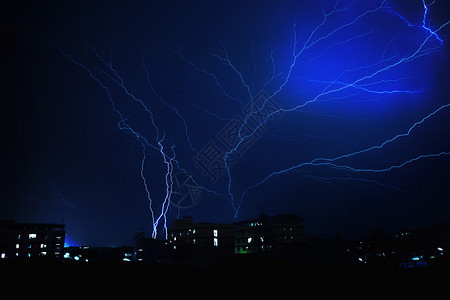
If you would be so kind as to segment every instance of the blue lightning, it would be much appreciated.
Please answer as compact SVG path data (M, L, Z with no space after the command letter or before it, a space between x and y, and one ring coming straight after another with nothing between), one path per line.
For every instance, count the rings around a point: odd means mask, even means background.
M422 3L424 11L421 25L416 25L411 23L405 18L394 10L390 10L402 19L409 27L413 27L422 28L426 30L426 32L428 32L430 36L432 36L438 40L442 45L444 41L442 39L438 34L439 31L450 23L450 20L445 23L438 28L435 32L432 28L427 25L427 21L429 9L430 6L434 5L436 1L434 0L431 3L427 4L425 0L422 0Z
M171 156L166 151L163 144L166 137L166 133L161 134L161 131L156 122L154 114L150 108L126 86L124 79L113 66L111 60L108 62L97 52L96 48L86 42L86 47L92 51L94 55L100 62L95 64L99 69L91 68L76 59L58 46L45 41L44 42L58 50L61 54L74 64L86 71L93 80L106 92L111 106L115 114L119 120L117 124L120 130L129 133L138 140L142 148L142 157L140 165L140 176L142 180L147 199L152 221L152 237L157 239L160 222L162 222L162 235L167 239L167 222L166 215L169 207L173 189L173 175L175 156L175 145L170 146ZM118 107L112 93L105 80L100 79L100 75L103 75L119 86L128 97L139 104L148 113L155 135L153 144L143 134L132 127L128 119ZM152 197L150 191L147 178L145 174L145 167L149 149L156 150L161 156L166 167L165 178L165 194L159 215L155 214ZM176 114L184 123L186 138L191 149L195 151L190 141L186 122L182 115L156 92L150 80L148 71L143 60L144 69L147 75L147 81L153 93L159 100L176 113ZM100 63L107 67L101 69Z
M354 0L345 5L340 1L336 1L333 7L328 11L322 7L321 21L301 40L297 13L292 23L291 42L286 71L277 71L276 54L282 51L277 48L270 50L271 74L258 90L268 94L263 104L257 107L254 102L256 94L244 74L231 58L230 51L222 44L223 54L209 53L219 64L223 64L238 80L245 93L245 97L234 97L225 87L218 75L190 59L183 54L180 47L176 49L165 47L182 61L213 83L225 98L244 107L248 98L249 108L237 133L239 142L224 154L223 161L227 183L225 193L205 186L195 181L199 188L218 197L227 199L231 204L236 218L245 197L252 190L264 184L274 177L292 172L299 172L304 176L317 180L334 181L354 180L375 184L401 191L392 185L381 183L375 180L357 177L366 173L383 173L400 169L419 160L437 158L450 155L449 151L421 154L394 164L378 168L358 168L350 163L346 163L346 159L369 152L383 149L387 145L408 137L420 126L435 116L445 111L450 107L450 103L441 106L408 126L408 129L390 137L382 142L353 152L327 157L317 157L310 160L297 162L286 168L270 172L247 187L238 196L233 190L235 181L232 170L231 158L246 142L252 138L277 114L299 112L314 104L341 99L354 95L389 96L399 94L416 94L424 92L421 88L395 87L391 85L411 80L411 76L397 76L391 72L414 62L422 57L431 55L440 51L444 42L439 33L450 24L450 20L433 30L429 20L429 9L435 2L427 3L423 0L423 15L420 25L414 24L390 7L387 0L380 1L374 6L361 12L357 10L358 0ZM159 122L155 108L156 104L137 96L112 64L112 48L109 49L109 59L105 59L93 46L86 42L86 47L93 54L94 66L88 66L56 45L48 43L74 64L82 69L106 92L110 104L118 120L118 128L132 136L141 144L142 156L139 172L148 202L152 223L152 237L156 239L161 231L163 237L167 239L167 217L174 188L174 170L179 170L187 175L188 171L175 152L177 148L167 129ZM356 66L350 65L344 67L336 74L331 73L328 77L323 74L315 74L297 75L302 63L314 65L316 61L308 56L322 46L327 50L337 46L363 39L380 30L381 26L354 33L350 30L368 18L387 11L401 19L400 23L419 29L425 33L417 45L406 53L388 56L388 50L396 36L388 42L375 62L360 63ZM256 115L263 113L271 101L280 96L298 78L313 85L318 89L300 103L288 104L280 102L280 108L270 112L249 132L245 132L246 127ZM119 107L110 84L121 90L123 94L146 113L152 129L151 137L146 136L132 126L132 122ZM194 155L198 152L193 145L187 120L178 107L166 99L151 80L152 75L142 54L142 66L148 86L153 96L181 122L185 141ZM156 208L146 171L150 153L155 153L159 160L164 166L163 187L164 191L160 207ZM307 167L327 168L354 174L354 177L322 176L314 176L301 169ZM222 121L227 120L216 113L195 104L188 103ZM349 32L350 36L338 40L339 34Z
M439 37L438 32L448 25L450 21L441 25L436 31L427 26L428 7L435 3L427 4L422 0L424 9L423 19L421 28L425 30L427 35L417 48L410 54L398 59L394 57L383 59L378 63L368 66L362 66L353 70L345 70L332 81L315 81L325 83L325 88L313 98L303 103L290 108L282 108L269 114L252 132L244 136L241 134L246 123L253 114L261 111L265 104L257 111L250 111L239 131L239 141L235 147L225 154L224 161L228 178L228 187L227 191L234 209L236 217L243 200L248 191L266 182L275 175L280 175L307 166L321 166L354 172L373 172L378 173L391 171L397 169L421 159L450 155L445 151L433 154L423 154L405 161L400 164L378 169L361 169L346 165L339 165L332 162L381 148L399 138L408 136L416 127L450 105L445 104L412 125L407 132L397 135L377 145L365 149L331 158L316 158L311 161L298 164L288 168L272 172L261 180L245 189L237 205L235 205L234 196L232 192L232 178L230 165L228 159L246 140L250 138L274 115L280 112L295 112L327 96L349 89L353 89L374 94L392 94L399 93L414 94L422 91L393 89L387 90L368 89L372 86L379 86L390 81L396 82L402 79L388 80L379 80L372 82L368 81L401 65L412 62L422 56L429 55L440 47L426 47L433 38L439 41L442 46L443 40ZM326 24L329 17L347 10L354 2L343 8L338 8L338 1L331 12L325 13L322 9L323 20L311 33L301 48L297 50L298 41L297 32L297 21L293 22L293 36L292 61L284 81L279 86L268 98L266 102L281 92L289 82L299 57L308 49L329 38L337 32L353 25L366 16L387 8L386 1L382 1L380 5L359 15L350 22L340 26L319 37L314 38L319 29ZM357 70L373 68L377 67L373 71L350 82L343 81L342 77ZM242 75L228 58L226 61L240 77L242 84L248 88L243 79ZM370 31L349 39L347 41L358 38L370 33ZM412 26L408 21L397 13L396 14L410 26ZM264 87L268 86L267 82Z
M266 182L273 177L277 175L281 175L306 166L322 166L354 172L366 172L379 173L386 172L401 168L406 165L414 162L420 159L427 158L434 158L442 156L450 155L450 152L443 151L435 154L423 154L405 161L399 164L390 166L386 168L374 169L355 168L347 165L340 165L333 163L339 160L347 158L367 152L374 150L379 150L388 144L393 142L400 138L409 136L412 131L418 126L422 125L424 122L443 110L450 107L450 103L442 106L415 123L405 132L397 135L390 139L389 139L378 145L373 146L361 150L331 158L316 158L310 161L301 163L282 170L274 171L260 181L248 187L242 194L238 208L239 208L246 194L251 190Z

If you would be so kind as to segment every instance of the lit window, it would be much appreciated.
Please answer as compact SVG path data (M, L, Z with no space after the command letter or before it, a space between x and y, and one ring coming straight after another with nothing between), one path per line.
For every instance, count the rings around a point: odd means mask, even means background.
M1 253L1 257L2 259L6 258L6 253Z
M215 247L219 246L218 245L218 239L216 238L215 237L213 242Z
M29 239L34 239L38 236L34 233L30 233L32 234L29 234Z
M214 229L213 231L213 235L214 237L218 237L218 230Z
M16 245L16 249L19 249L19 246L21 245L17 244Z
M43 252L45 251L41 252L40 254L45 256L47 253L48 252Z
M252 237L248 238L248 243L251 243L252 242L252 238L250 238Z
M45 248L48 246L45 244L40 244L40 248L43 249L41 248Z

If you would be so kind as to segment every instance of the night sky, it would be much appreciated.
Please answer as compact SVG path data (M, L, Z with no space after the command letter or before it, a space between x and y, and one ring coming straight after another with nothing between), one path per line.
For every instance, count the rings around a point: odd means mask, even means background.
M177 216L192 216L196 222L229 223L258 216L262 210L267 214L295 213L305 218L306 234L333 238L338 231L344 239L360 238L376 227L390 232L404 228L416 229L442 222L450 222L450 25L440 27L450 20L450 4L443 0L427 6L420 0L370 1L173 1L18 1L1 17L3 88L1 119L0 218L26 222L65 222L68 244L118 246L132 243L134 231L144 230L151 236L154 222L161 216L154 232L158 238L164 238L164 220L169 226ZM149 206L148 194L152 199L153 219ZM241 144L235 129L241 130Z

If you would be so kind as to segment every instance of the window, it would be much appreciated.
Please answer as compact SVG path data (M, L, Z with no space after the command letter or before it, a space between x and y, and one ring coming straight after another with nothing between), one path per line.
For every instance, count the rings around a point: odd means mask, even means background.
M214 247L217 247L218 245L218 238L214 238L213 243Z
M29 234L29 239L34 239L38 236L34 233L30 233L32 234Z
M214 237L218 237L218 230L214 229L213 231L213 235Z

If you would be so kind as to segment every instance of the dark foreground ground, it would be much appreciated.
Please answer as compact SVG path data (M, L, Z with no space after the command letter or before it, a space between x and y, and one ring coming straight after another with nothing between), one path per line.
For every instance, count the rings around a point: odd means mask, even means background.
M404 300L407 295L422 295L429 299L433 292L448 288L450 270L447 265L415 269L383 268L311 264L294 262L286 260L255 256L234 256L222 260L206 268L200 268L182 263L136 263L132 262L110 263L48 262L0 262L1 286L2 291L12 290L16 293L30 293L37 296L57 293L60 297L80 293L85 297L95 292L105 293L100 298L105 298L107 294L111 296L117 290L125 291L128 299L132 293L144 292L153 297L155 293L183 296L196 295L209 292L211 297L226 295L238 298L245 295L255 298L271 291L280 292L297 292L312 291L315 295L360 293L361 298L376 295L393 295L399 293Z

